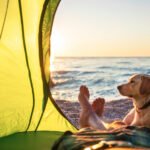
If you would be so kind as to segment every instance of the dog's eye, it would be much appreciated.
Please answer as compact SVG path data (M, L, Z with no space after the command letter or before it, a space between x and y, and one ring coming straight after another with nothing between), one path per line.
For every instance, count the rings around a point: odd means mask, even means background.
M130 83L135 83L135 81L130 81Z

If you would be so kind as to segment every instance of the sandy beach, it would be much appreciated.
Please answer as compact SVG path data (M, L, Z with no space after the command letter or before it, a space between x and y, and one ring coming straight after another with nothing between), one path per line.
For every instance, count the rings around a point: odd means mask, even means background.
M114 120L118 120L123 119L123 118L130 110L133 106L132 101L128 99L121 99L119 100L118 100L107 102L105 104L103 116L105 120L106 119L110 121L110 122ZM72 123L78 128L79 128L79 115L81 110L80 106L78 102L72 102L64 100L56 100L56 102L60 108Z

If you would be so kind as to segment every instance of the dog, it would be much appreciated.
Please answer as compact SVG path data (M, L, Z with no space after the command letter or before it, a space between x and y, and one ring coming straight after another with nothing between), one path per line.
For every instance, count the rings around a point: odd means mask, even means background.
M128 83L118 86L118 89L121 95L126 96L132 99L134 108L127 114L123 120L123 122L127 125L139 126L150 127L150 77L149 75L139 74L135 74L137 75L133 75L129 80Z
M109 129L121 127L130 125L133 126L140 126L149 127L150 129L150 76L148 75L140 74L136 74L130 77L128 82L117 87L121 95L129 97L133 102L133 109L126 115L122 121L116 121L112 123L108 123L96 114L97 113L93 111L92 107L89 103L89 92L87 87L83 86L80 87L80 91L79 96L78 98L82 109L80 117L80 127L86 127L88 126L99 129Z

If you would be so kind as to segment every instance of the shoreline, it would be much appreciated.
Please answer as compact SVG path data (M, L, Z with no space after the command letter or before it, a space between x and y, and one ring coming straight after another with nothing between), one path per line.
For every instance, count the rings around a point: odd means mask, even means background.
M128 99L121 99L117 100L111 101L105 103L104 109L103 118L109 121L110 122L116 120L122 120L126 114L130 111L133 106L132 100ZM72 102L65 100L55 100L56 103L62 111L70 121L75 127L79 128L79 115L81 110L79 102Z

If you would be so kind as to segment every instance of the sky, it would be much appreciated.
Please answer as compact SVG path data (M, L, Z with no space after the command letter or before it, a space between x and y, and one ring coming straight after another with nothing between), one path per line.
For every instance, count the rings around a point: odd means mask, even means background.
M62 0L59 6L55 16L54 24L52 32L52 36L51 40L52 44L52 55L56 57L58 56L62 57L117 57L150 56L150 0Z

